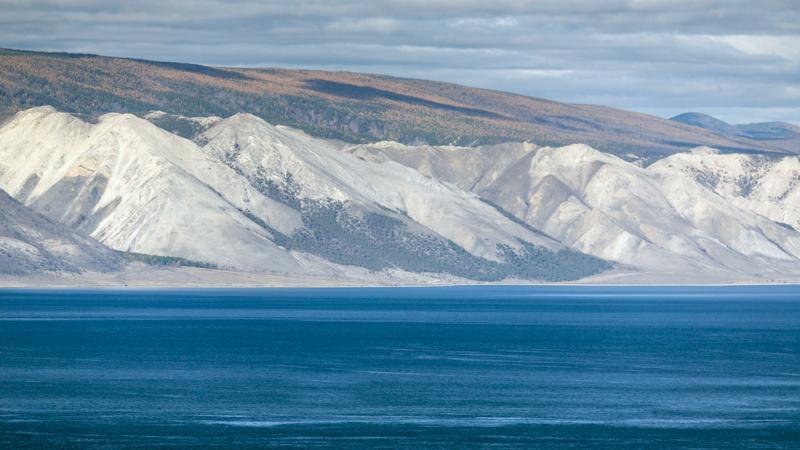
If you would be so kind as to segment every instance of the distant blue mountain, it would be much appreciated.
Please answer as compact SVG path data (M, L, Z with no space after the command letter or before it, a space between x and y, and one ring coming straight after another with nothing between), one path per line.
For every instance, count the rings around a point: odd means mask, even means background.
M692 112L687 112L673 117L669 120L703 128L721 134L729 136L739 136L757 140L775 140L800 138L800 127L784 122L769 122L742 124L730 124L707 114Z

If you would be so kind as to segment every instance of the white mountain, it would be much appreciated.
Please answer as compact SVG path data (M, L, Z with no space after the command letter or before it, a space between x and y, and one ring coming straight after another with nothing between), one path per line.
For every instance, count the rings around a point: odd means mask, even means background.
M16 275L39 274L45 272L59 272L110 271L120 269L124 264L122 257L90 238L86 237L31 211L0 190L0 275Z
M239 270L338 276L356 265L370 270L397 269L413 272L447 273L463 277L490 280L512 278L576 279L609 267L605 262L566 249L560 243L508 217L473 194L431 178L398 163L380 164L367 162L341 150L345 144L314 138L291 128L273 126L253 116L241 114L225 119L176 118L198 124L205 130L194 142L159 128L149 121L166 119L164 114L152 113L143 118L127 114L106 114L92 124L46 106L22 112L0 128L0 186L26 205L57 221L84 231L114 249L157 255L181 257Z
M94 125L47 106L22 112L0 129L0 187L25 204L53 219L82 230L114 249L150 254L181 257L241 269L262 268L277 271L299 271L309 269L307 260L274 244L269 233L246 216L241 210L249 210L277 230L289 232L301 223L297 212L260 194L226 165L207 156L190 141L181 138L132 115L106 114Z
M252 181L267 182L276 187L288 191L295 189L297 198L322 202L338 202L383 214L393 212L394 217L406 216L436 234L454 242L476 256L499 261L497 245L502 244L518 249L521 241L551 249L563 247L555 241L509 220L474 194L445 184L398 163L377 164L368 162L341 151L343 145L335 141L315 138L292 128L272 125L251 114L237 114L214 125L198 138L208 153L229 164Z
M800 231L800 156L777 156L734 154L723 154L711 148L698 148L691 152L672 155L653 164L653 169L665 171L676 170L686 174L740 208L752 211Z
M472 193L444 183L397 163L375 164L343 151L346 145L336 141L315 138L293 128L271 125L250 114L237 114L214 125L195 139L209 155L228 164L266 195L301 211L305 229L279 241L287 247L322 256L337 263L357 265L375 270L394 266L414 272L445 272L462 277L492 280L507 277L557 279L573 279L608 267L605 263L565 249L560 243L525 224L510 218Z
M384 143L380 145L350 147L347 151L377 162L390 160L401 162L424 173L464 187L473 186L475 192L523 220L575 249L592 255L630 265L649 272L695 275L702 274L727 278L746 276L770 277L800 272L800 235L792 230L727 199L708 189L689 175L666 164L656 164L646 169L583 145L573 145L561 148L529 149L523 152L508 151L484 163L483 170L492 175L482 182L465 170L445 171L437 168L460 152L465 160L476 160L485 149L440 148L433 152L426 148ZM788 186L798 172L784 167L784 172L777 176Z
M800 276L800 158L719 153L705 148L668 157L645 168L580 144L557 148L514 143L472 148L456 147L408 146L391 142L357 145L317 138L288 127L272 125L246 113L226 118L190 118L155 112L141 118L126 114L106 114L92 124L45 106L22 112L0 128L0 188L39 213L88 235L117 250L184 258L237 270L336 277L386 270L434 273L484 280L511 278L566 280L594 274L611 267L599 258L616 262L630 269L667 276L713 279L771 278Z
M479 192L492 183L510 167L525 155L537 149L537 145L527 142L515 142L474 147L444 146L409 146L388 141L371 144L348 146L344 150L361 158L376 162L393 161L414 168L422 173L435 179L452 183L467 191Z

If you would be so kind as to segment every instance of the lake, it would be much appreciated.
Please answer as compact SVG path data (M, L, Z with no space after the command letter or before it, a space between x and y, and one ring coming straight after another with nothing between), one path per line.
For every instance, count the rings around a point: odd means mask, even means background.
M509 448L515 447L686 448L800 448L800 286L680 287L484 286L436 288L274 289L123 291L0 290L0 447L164 447Z

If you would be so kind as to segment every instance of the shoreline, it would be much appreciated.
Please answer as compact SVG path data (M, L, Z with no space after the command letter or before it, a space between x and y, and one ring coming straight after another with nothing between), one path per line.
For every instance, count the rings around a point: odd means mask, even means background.
M772 281L720 281L676 283L655 282L627 283L599 283L574 281L561 283L544 282L540 283L530 282L525 283L509 282L485 283L410 283L406 284L374 283L351 283L328 280L316 283L210 283L136 283L130 284L62 283L43 284L37 279L27 283L8 282L0 277L0 292L16 290L35 291L54 291L58 290L81 291L180 291L231 290L302 289L314 290L321 289L401 289L502 287L517 288L621 288L711 288L744 287L800 286L800 280Z
M73 275L45 275L0 277L0 292L14 290L45 291L50 290L101 291L219 290L306 289L388 289L498 287L535 288L539 287L636 288L704 287L791 286L800 285L800 278L779 278L759 280L749 279L690 279L683 282L665 280L678 278L673 274L667 277L641 272L632 272L606 278L593 278L564 282L540 282L520 280L510 280L495 282L473 282L466 280L419 276L381 276L358 278L328 278L234 272L205 269L170 268L128 273L88 273ZM636 278L642 281L612 282L613 278Z

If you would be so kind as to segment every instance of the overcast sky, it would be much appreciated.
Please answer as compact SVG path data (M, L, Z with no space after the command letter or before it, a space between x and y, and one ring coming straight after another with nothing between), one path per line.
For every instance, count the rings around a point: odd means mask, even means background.
M216 65L297 67L351 70L449 81L564 101L610 105L667 116L686 111L703 111L732 122L784 120L800 123L800 0L723 1L719 0L558 0L554 1L464 0L286 0L282 1L164 0L115 1L101 0L0 0L0 47L81 52Z

